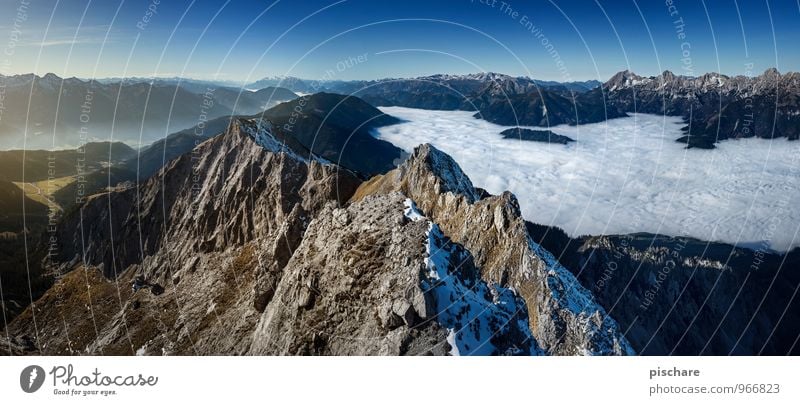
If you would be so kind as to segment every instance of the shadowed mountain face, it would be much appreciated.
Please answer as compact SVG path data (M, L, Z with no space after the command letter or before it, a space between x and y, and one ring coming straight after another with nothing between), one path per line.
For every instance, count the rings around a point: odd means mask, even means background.
M114 139L134 144L147 143L173 132L196 125L199 121L233 114L253 114L266 109L279 102L297 97L291 91L279 88L264 89L254 92L218 86L201 89L176 83L116 82L104 83L73 78L63 79L51 73L41 77L29 74L0 78L5 85L3 120L0 129L0 149L60 148L78 145L93 139Z
M764 251L739 248L725 244L647 234L596 236L571 239L561 229L528 223L528 227L534 239L556 255L621 325L635 350L641 354L712 355L746 355L761 354L776 355L799 354L800 349L795 345L800 328L800 302L793 297L800 285L800 249L782 255Z
M141 149L133 156L121 164L122 168L136 175L136 178L143 180L151 176L168 162L193 149L201 143L213 136L223 132L230 125L231 116L220 117L172 134Z
M326 93L318 93L299 98L293 101L280 104L264 112L246 117L253 118L265 117L274 123L274 131L296 140L306 149L323 158L366 176L391 170L403 156L402 150L385 141L376 139L370 132L376 128L397 123L398 119L387 115L358 98ZM148 178L167 162L189 151L210 137L224 131L231 121L231 116L208 120L200 126L196 126L173 134L144 148L135 156L122 165L126 170L137 173L140 179Z
M0 232L23 232L25 221L28 228L36 228L41 226L46 222L48 210L47 206L28 197L24 193L19 187L8 181L0 180Z
M264 116L274 123L277 131L297 139L305 147L321 157L342 166L368 176L385 172L394 168L403 157L403 151L388 142L374 138L372 131L376 128L397 123L398 119L387 115L357 97L326 93L319 93L309 96L305 96L290 102L281 104L263 113Z
M40 242L40 232L47 226L50 212L47 205L36 201L26 196L18 186L5 180L0 180L0 274L3 292L0 303L3 319L12 319L34 300L41 296L51 284L51 280L41 274L40 263L44 254L38 246ZM32 249L26 249L26 242L31 245Z

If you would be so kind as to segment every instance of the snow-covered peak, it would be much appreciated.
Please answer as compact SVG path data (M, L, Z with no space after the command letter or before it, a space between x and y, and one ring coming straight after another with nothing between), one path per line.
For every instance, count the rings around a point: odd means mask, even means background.
M605 83L605 87L606 87L613 91L617 89L622 88L633 86L641 84L644 78L628 70L625 70L617 73L613 76Z
M476 73L473 73L461 75L453 74L438 74L416 78L419 79L423 79L443 81L456 80L492 81L501 80L515 80L514 77L504 74L492 72L480 72Z
M639 76L627 70L617 73L603 85L609 91L632 89L639 91L669 91L674 98L676 92L685 96L692 97L695 93L718 92L726 94L733 92L750 97L754 95L780 88L787 92L797 92L800 87L800 82L793 73L782 74L774 68L769 68L762 75L754 76L729 76L716 72L711 72L698 76L690 76L676 75L668 70L657 76L647 77Z

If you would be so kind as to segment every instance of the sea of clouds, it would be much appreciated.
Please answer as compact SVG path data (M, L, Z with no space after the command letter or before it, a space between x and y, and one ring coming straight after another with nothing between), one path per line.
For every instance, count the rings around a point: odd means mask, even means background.
M495 195L510 189L518 198L525 218L536 223L559 226L572 236L647 232L725 242L753 248L763 247L781 251L800 245L797 233L800 226L800 142L783 139L742 139L721 141L714 150L689 149L674 140L682 135L680 118L640 114L596 124L552 127L553 132L576 139L574 143L561 145L501 138L500 132L508 128L474 118L470 112L421 110L398 107L383 107L382 111L407 122L379 129L377 136L409 152L420 143L430 143L452 156L476 185Z

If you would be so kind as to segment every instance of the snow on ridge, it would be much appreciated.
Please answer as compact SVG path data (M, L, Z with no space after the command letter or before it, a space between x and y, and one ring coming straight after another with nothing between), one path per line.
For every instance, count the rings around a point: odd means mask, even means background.
M513 290L494 284L488 284L478 276L471 278L461 273L463 269L459 266L467 262L468 251L449 240L435 223L429 221L427 236L425 265L427 270L426 277L422 282L422 288L433 293L438 323L449 330L447 340L451 347L450 355L473 355L520 354L526 350L533 354L543 354L528 326L521 316L527 313L524 302ZM508 332L515 327L524 335L529 346L524 348L511 347L502 352L490 340L497 335Z
M405 209L404 210L404 216L414 222L422 220L426 218L418 209L415 203L410 198L406 198L404 202Z
M267 150L274 153L283 153L294 159L301 161L305 163L309 163L309 159L301 156L294 151L284 142L278 140L272 133L273 129L272 123L268 119L256 118L257 119L240 120L240 128L253 139L258 145ZM330 161L312 154L311 155L312 159L324 165L333 165Z
M456 336L455 329L451 328L448 328L448 335L446 339L447 343L451 346L451 351L450 349L449 354L452 356L460 356L460 354L458 346L456 343Z
M240 128L254 140L258 145L267 150L274 153L284 153L298 160L307 162L307 160L299 156L284 143L277 140L272 133L272 124L267 120L258 118L250 120L240 120Z

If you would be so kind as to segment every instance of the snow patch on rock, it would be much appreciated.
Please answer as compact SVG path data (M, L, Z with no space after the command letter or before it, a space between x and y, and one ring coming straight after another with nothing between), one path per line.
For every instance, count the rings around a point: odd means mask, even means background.
M293 158L304 162L308 162L306 159L298 155L283 142L276 139L272 132L273 130L272 124L268 120L262 119L255 119L251 120L240 120L240 126L241 130L253 138L258 145L267 150L276 153L283 153L288 155Z
M427 218L418 210L416 205L410 198L406 198L404 202L405 209L404 210L404 216L410 220L416 222Z
M454 355L486 355L531 353L536 354L542 353L526 321L519 321L527 316L527 309L523 301L513 290L484 282L477 274L465 274L471 261L469 252L459 245L449 240L435 223L430 222L426 235L427 239L425 264L427 277L422 282L422 288L433 293L435 310L438 322L449 330L448 341L452 348L450 353ZM524 336L522 340L528 347L513 346L502 349L497 347L496 340L507 334L514 332L512 328Z

